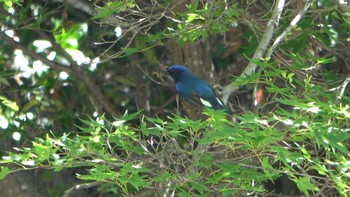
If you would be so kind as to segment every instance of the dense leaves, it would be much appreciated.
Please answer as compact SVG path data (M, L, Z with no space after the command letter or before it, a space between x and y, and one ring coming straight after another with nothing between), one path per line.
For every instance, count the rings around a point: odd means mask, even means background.
M101 181L117 186L123 193L148 192L159 195L167 190L188 195L195 193L210 195L218 192L228 196L238 192L246 194L253 192L258 193L266 192L264 188L265 181L273 181L284 174L294 181L299 189L306 194L310 191L318 192L322 187L323 181L331 181L340 193L346 194L348 177L348 161L344 158L350 153L344 146L346 141L349 136L346 129L337 128L341 122L327 126L320 122L318 117L311 114L307 116L295 113L294 117L285 115L284 119L277 115L271 117L248 114L240 117L241 123L237 125L226 119L226 113L206 110L209 119L198 121L176 116L168 120L143 118L139 127L132 127L129 122L139 114L126 115L111 122L100 116L97 121L91 120L85 120L80 133L74 132L66 133L59 137L48 135L44 138L33 140L31 148L20 148L16 154L13 153L3 158L2 163L16 163L30 168L34 166L59 170L66 168L89 167L81 174L77 174L78 179L95 182ZM9 169L5 167L0 171L2 175L10 173ZM285 125L283 131L275 129L278 124ZM341 110L334 109L334 113L341 114ZM158 185L157 189L149 186ZM284 110L276 110L282 114ZM340 115L335 118L343 119Z

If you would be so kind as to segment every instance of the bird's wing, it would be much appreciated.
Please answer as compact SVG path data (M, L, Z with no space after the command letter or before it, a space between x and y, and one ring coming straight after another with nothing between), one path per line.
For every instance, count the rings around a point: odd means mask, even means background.
M216 110L221 109L227 109L227 108L219 98L215 96L216 97L210 97L206 98L204 97L200 97L200 100L202 104L206 107L211 108Z
M195 90L191 86L190 88L186 86L184 87L180 86L183 84L179 83L176 86L177 93L179 94L180 98L184 100L190 104L196 107L197 108L201 109L203 106L202 101L201 103L200 98Z
M180 93L180 97L184 99L185 101L189 103L195 107L199 109L202 109L204 105L203 104L201 101L200 96L199 98L198 94L194 93L189 94L191 95L181 96L181 95Z
M198 83L190 88L187 86L183 87L181 86L182 84L180 83L178 84L177 91L182 99L194 106L201 109L201 108L205 107L215 109L215 110L220 109L227 109L227 108L223 103L216 95L209 85L208 85L206 81L203 80L202 83Z
M217 96L215 92L209 84L204 80L202 80L201 85L200 83L196 89L196 91L200 99L200 101L203 105L203 106L217 110L218 109L227 109L227 108L224 104Z

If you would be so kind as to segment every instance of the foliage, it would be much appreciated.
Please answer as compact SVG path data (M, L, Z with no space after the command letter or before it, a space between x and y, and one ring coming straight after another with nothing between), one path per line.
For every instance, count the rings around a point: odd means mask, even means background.
M345 195L349 189L347 184L349 180L349 163L346 159L349 151L346 147L350 136L346 127L350 112L347 107L336 106L331 103L325 103L309 98L296 98L289 94L289 97L278 100L287 106L295 106L296 110L291 113L281 108L268 115L255 115L250 113L237 117L240 121L238 125L227 119L225 112L208 110L204 111L209 117L205 120L193 120L177 116L171 117L167 120L156 118L143 117L139 125L135 127L130 121L138 117L138 114L126 114L110 123L104 116L95 119L83 120L84 126L79 126L81 132L68 132L56 137L52 132L44 137L33 140L31 147L20 148L3 159L1 163L15 163L24 169L41 168L51 168L57 172L65 168L76 168L84 166L86 170L81 174L76 174L79 179L89 182L104 182L111 188L117 188L115 193L131 194L137 192L148 192L158 195L166 191L188 196L196 194L209 195L220 193L225 196L232 195L239 192L246 195L252 192L259 194L265 193L264 184L268 181L273 181L284 174L288 175L306 196L311 192L318 192L322 187L322 182L330 181L339 192ZM1 169L1 177L13 171L5 167ZM325 125L323 120L337 120ZM277 129L276 125L283 125L283 129Z

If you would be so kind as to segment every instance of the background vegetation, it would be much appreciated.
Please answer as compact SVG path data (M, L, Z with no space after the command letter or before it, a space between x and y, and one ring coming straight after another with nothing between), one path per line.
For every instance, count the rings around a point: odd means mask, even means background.
M205 0L140 0L106 1L62 0L42 1L0 0L0 66L0 157L0 196L250 196L347 196L350 192L349 94L347 86L350 81L350 2L332 0L251 1ZM173 64L186 65L193 73L208 80L234 113L232 117L221 111L206 110L202 112L184 104L178 104L172 81L163 68Z

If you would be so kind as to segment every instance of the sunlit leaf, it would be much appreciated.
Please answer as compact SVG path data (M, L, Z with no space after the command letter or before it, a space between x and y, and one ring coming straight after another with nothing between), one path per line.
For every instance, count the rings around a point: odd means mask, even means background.
M4 179L10 172L10 169L7 167L1 166L0 169L0 180Z

